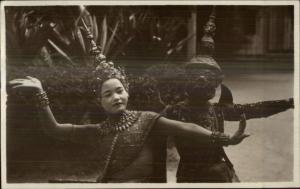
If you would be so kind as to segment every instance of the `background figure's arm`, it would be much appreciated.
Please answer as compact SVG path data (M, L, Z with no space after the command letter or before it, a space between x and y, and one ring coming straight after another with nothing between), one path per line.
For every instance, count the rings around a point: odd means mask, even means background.
M245 114L247 119L260 118L267 117L287 110L291 108L294 108L294 104L293 97L289 99L282 100L264 101L255 103L243 104L235 104L221 107L224 115L224 119L228 121L238 121L241 114L241 112Z

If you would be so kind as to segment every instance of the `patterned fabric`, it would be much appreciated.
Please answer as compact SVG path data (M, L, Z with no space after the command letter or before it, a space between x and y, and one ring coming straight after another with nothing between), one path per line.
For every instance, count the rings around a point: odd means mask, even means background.
M99 125L87 125L86 128L78 128L74 126L72 137L72 141L92 142L94 139L95 158L88 158L93 162L94 168L98 170L97 177L103 178L102 182L112 182L116 183L125 182L166 182L165 159L166 155L163 153L166 149L166 144L165 137L161 136L155 136L157 139L150 150L153 152L153 158L152 162L145 162L145 164L151 164L149 174L140 179L140 175L135 175L129 180L118 180L114 179L114 175L123 173L136 159L138 157L150 135L152 128L155 124L156 121L161 115L151 112L138 112L138 118L134 125L129 128L128 129L118 133L118 137L116 141L107 172L103 173L107 157L111 150L111 146L116 134L112 133L101 138L97 132ZM86 139L88 140L81 140Z
M180 161L177 173L177 182L206 182L208 179L202 180L201 175L208 170L208 166L221 161L223 157L221 155L222 148L212 144L199 144L197 141L187 137L176 137L175 140L176 146L180 155ZM185 103L181 102L181 103L169 108L166 113L169 118L178 120L186 122L192 122L212 131L224 131L223 124L224 126L224 120L222 112L217 111L215 107L212 105L200 108L188 107Z
M175 141L180 157L179 167L177 173L177 182L236 182L238 179L231 163L225 153L223 148L214 145L200 144L188 137L176 137ZM212 104L208 103L202 106L195 107L191 106L185 101L172 106L167 107L164 113L168 118L187 122L192 122L202 126L212 131L224 132L224 120L233 121L239 121L241 113L245 113L247 119L266 117L286 110L293 107L293 102L290 100L278 100L276 101L268 101L249 104L235 104L228 106L221 106L218 104Z
M119 137L116 144L116 148L114 152L113 152L111 165L107 173L108 177L113 174L119 171L121 171L131 164L135 159L136 158L143 147L155 122L159 116L160 115L150 112L142 112L144 113L140 113L139 119L137 121L134 125L127 130L119 134Z

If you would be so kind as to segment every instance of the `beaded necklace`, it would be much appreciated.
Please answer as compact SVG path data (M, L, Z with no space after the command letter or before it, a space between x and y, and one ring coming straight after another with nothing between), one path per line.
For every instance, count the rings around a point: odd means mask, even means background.
M138 117L138 112L136 111L124 111L116 121L111 119L112 118L108 118L103 122L99 126L98 131L101 136L106 135L113 133L118 133L123 131L127 129L132 126L137 121Z
M132 126L137 121L138 117L138 112L136 111L124 111L120 116L118 120L113 123L111 119L109 118L102 123L98 129L100 135L103 136L110 134L115 134L109 151L107 155L106 160L104 166L103 173L98 177L97 182L106 182L107 171L108 171L112 156L114 152L115 148L119 135L119 133L127 129Z

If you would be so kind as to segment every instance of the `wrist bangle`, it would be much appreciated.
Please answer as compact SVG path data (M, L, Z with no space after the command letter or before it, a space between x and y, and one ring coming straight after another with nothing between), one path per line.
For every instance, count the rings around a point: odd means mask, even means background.
M45 107L49 105L49 100L45 91L40 92L36 93L36 104L35 102L36 107L41 108Z
M224 146L228 146L230 141L230 136L225 134L218 131L213 131L210 137L211 138L211 142L216 145Z

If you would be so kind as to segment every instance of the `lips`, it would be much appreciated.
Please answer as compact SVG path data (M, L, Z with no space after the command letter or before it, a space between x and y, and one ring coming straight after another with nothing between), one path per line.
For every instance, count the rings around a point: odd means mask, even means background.
M113 104L114 108L116 106L120 106L124 104L121 102L117 102L119 103L115 103Z

